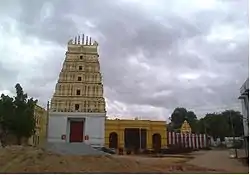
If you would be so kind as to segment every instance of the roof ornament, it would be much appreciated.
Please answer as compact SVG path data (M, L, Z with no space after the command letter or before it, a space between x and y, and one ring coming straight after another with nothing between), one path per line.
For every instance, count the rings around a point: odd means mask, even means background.
M74 44L77 44L77 37L75 37L75 40Z
M70 39L68 42L68 44L73 44L73 39Z
M98 46L99 45L97 41L94 41L93 45L96 46Z
M82 35L82 45L84 45L84 41L85 37L83 33Z

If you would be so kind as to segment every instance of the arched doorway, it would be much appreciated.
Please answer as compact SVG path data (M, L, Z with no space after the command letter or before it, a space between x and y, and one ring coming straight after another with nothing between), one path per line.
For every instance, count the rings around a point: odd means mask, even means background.
M157 153L161 148L161 135L158 133L154 133L156 134L153 134L152 138L153 148Z
M113 132L109 134L109 148L113 148L117 149L118 147L118 134L115 132Z

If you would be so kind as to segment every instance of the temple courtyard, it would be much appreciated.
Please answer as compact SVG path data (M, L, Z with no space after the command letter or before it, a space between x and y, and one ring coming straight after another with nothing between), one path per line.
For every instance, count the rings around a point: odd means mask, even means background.
M13 147L0 148L0 173L248 173L248 167L241 164L238 160L230 159L228 150L220 150L200 151L185 155L180 155L160 157L138 156L132 155L128 156L112 155L90 156L78 156L60 155L48 152L42 149L32 147L12 146Z

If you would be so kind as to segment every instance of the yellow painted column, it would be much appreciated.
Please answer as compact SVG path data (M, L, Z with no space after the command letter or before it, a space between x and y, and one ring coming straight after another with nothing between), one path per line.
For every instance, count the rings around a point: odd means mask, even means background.
M119 148L124 148L124 132L123 128L119 128L119 139L118 137L119 143Z
M167 138L166 134L167 136L166 130L163 130L160 132L161 136L161 144L162 142L161 146L163 147L167 146Z
M107 147L108 149L109 145L109 136L110 132L107 128L105 131L105 147Z
M147 149L151 149L152 147L152 133L151 128L150 128L147 133Z

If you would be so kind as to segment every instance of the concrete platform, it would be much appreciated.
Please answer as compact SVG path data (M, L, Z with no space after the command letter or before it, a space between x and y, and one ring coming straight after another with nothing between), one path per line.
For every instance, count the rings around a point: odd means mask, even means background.
M66 155L107 155L107 153L101 151L93 148L91 146L84 143L51 143L49 142L45 144L45 148L48 152L49 151L59 154Z

